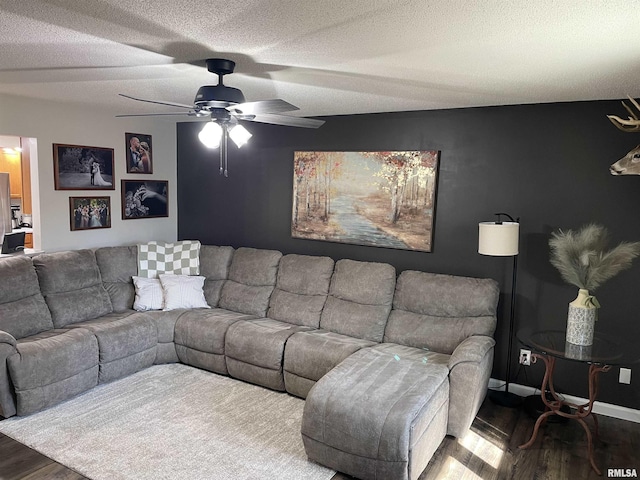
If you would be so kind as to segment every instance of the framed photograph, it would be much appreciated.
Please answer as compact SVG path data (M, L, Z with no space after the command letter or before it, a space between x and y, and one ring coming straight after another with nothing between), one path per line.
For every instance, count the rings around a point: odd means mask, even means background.
M153 174L152 151L152 139L151 135L134 133L125 133L125 149L127 153L127 173Z
M101 228L111 228L111 201L110 197L104 196L98 197L69 197L70 211L70 227L71 231L85 230Z
M293 194L291 233L294 238L309 239L361 245L431 252L432 248L437 178L440 151L423 151L324 152L298 151L294 154Z
M113 174L114 170L114 148L107 148L60 144L53 144L54 180L56 190L114 190Z
M168 181L160 180L151 181L127 180L121 180L122 208L122 219L152 218L155 217L168 217Z

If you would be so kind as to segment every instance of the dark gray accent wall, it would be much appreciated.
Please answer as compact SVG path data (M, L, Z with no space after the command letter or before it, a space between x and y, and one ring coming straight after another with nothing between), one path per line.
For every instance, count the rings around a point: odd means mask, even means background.
M323 128L312 130L248 123L254 138L243 149L229 148L229 179L219 175L218 150L207 151L196 138L202 123L178 123L178 230L180 239L199 239L206 244L275 248L285 253L298 253L391 263L399 272L408 269L497 279L502 287L493 378L505 378L512 258L485 257L477 253L477 223L494 219L493 213L505 211L521 219L521 239L517 288L516 329L526 327L563 330L566 326L567 304L576 297L577 289L564 283L549 262L548 237L555 228L576 228L593 221L610 228L613 242L640 240L640 225L636 209L640 203L640 177L613 177L608 166L640 142L640 134L619 132L606 118L606 113L627 116L619 101L598 101L327 117ZM436 208L433 252L427 253L294 239L290 235L294 150L358 151L363 150L415 150L441 150ZM640 259L629 270L621 273L595 292L602 306L596 330L622 336L635 345L640 341L640 317L634 302L640 293ZM600 400L640 410L639 370L630 385L619 385L617 367L600 376ZM587 366L578 362L558 361L556 369L556 388L564 393L587 397ZM517 364L518 341L513 342L512 381L539 387L544 370L542 362L524 369Z

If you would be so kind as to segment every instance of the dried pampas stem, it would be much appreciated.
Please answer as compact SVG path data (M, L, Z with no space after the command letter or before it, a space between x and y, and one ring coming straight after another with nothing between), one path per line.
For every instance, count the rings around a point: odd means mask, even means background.
M611 250L606 251L609 240L609 234L604 227L594 224L588 224L576 232L569 230L565 232L561 230L552 234L549 243L551 250L550 262L558 269L563 279L568 283L590 291L594 290L621 271L630 267L634 258L640 255L640 242L623 242Z

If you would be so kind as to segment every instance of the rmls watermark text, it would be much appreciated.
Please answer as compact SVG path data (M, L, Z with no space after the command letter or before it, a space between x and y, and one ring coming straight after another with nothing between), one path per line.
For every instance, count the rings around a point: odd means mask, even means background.
M634 468L608 468L607 471L607 478L638 478L637 470Z

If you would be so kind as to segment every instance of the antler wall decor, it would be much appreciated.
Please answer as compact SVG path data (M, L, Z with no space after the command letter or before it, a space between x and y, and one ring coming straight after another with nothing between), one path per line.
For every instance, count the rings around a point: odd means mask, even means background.
M640 175L640 145L638 145L619 160L610 166L610 173L613 175ZM640 132L640 119L637 114L640 114L640 104L630 96L628 96L631 103L639 113L634 112L632 108L623 101L622 104L630 115L629 119L623 119L615 115L607 115L610 121L620 130L626 132Z
M640 120L635 112L623 100L622 104L630 115L629 119L623 119L617 116L613 115L607 115L610 121L619 129L625 132L640 132ZM640 114L640 104L634 99L630 95L628 97L632 104L638 111Z

